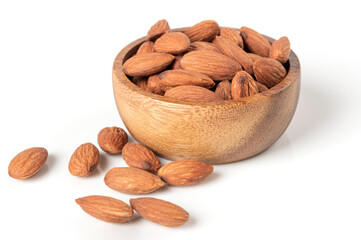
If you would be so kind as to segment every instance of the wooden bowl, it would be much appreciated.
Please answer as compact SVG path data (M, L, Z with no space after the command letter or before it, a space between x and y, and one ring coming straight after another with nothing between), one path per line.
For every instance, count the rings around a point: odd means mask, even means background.
M131 43L119 52L114 62L113 71L113 87L116 104L121 117L130 134L139 142L150 148L157 154L171 160L181 160L190 159L201 160L213 164L229 163L249 158L265 150L278 140L288 126L294 114L298 102L300 87L300 62L292 50L287 64L288 74L282 82L267 91L236 101L227 101L207 103L191 102L173 99L151 93L141 89L131 82L122 70L122 64L136 52L141 43L145 42L145 36ZM187 28L173 30L176 31L183 31ZM267 38L272 42L272 38Z

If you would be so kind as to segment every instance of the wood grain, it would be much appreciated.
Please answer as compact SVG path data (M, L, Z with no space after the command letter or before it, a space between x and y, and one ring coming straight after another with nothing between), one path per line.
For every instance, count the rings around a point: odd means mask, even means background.
M168 98L145 91L139 88L130 81L122 70L122 63L136 52L138 48L147 38L143 37L129 44L116 57L113 67L113 88L116 104L120 115L126 127L135 139L149 148L159 155L172 160L183 160L188 159L201 160L213 164L229 163L249 158L265 150L278 140L288 126L294 114L298 102L300 87L300 63L295 53L291 51L289 61L286 65L288 73L283 81L269 90L237 101L205 102L195 103ZM172 30L184 32L185 28ZM275 39L268 38L272 43Z

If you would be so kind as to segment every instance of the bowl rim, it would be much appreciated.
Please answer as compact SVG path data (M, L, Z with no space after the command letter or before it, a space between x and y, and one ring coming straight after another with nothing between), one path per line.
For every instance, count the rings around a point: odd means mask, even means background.
M252 102L261 101L273 95L275 95L281 92L297 80L300 76L300 63L298 58L291 48L288 63L289 61L289 69L284 79L278 84L271 88L266 91L247 97L242 98L238 100L226 100L222 101L210 102L189 101L170 98L160 95L152 93L142 89L134 84L126 75L123 70L123 63L131 56L128 56L129 52L135 52L138 47L144 42L147 41L145 36L130 43L121 50L117 55L114 61L113 68L113 81L119 80L121 84L129 90L148 98L150 98L156 101L166 102L168 103L180 105L188 105L195 106L193 105L204 106L209 106L238 105L242 105L248 102ZM184 32L188 27L180 28L171 29L171 31L178 32ZM264 35L271 43L276 40L265 35ZM115 87L114 83L112 87ZM237 30L239 29L233 28Z

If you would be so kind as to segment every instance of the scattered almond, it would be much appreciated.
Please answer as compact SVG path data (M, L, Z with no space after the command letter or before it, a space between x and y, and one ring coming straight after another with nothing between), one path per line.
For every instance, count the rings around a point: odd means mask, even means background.
M254 72L256 79L256 80L265 85L269 88L271 88L276 85L283 80L287 73L285 69L281 63L276 60L268 58L263 58L254 62Z
M190 101L211 102L217 101L221 101L224 100L212 91L209 90L202 87L190 85L183 85L185 86L180 86L172 88L166 92L164 96L167 97L182 100Z
M34 147L25 150L17 154L11 161L8 167L8 174L12 177L18 179L25 179L30 177L34 175L40 170L47 160L48 154L47 150L44 148L38 147Z
M277 40L272 44L269 57L278 61L283 64L286 63L289 57L290 51L290 42L288 38L286 37L281 37L281 38Z
M156 171L160 168L161 164L159 160L155 154L149 149L137 143L128 143L124 146L123 150L122 155L125 162L126 162L128 166L137 168L148 171L154 172Z
M99 132L98 137L98 143L101 149L106 152L112 154L117 154L121 153L124 146L128 141L128 136L126 132L121 128L119 128L114 126L112 127L108 127L104 128Z
M153 25L148 32L147 35L146 39L150 41L154 41L155 40L165 33L169 32L170 30L170 28L168 23L165 19L161 19L163 20L160 20Z
M128 167L117 167L109 170L104 177L104 181L107 186L112 189L121 192L131 194L144 194L152 192L162 187L164 184L160 178L147 171L136 168Z
M199 161L193 160L181 160L179 161L174 161L167 164L160 168L158 172L158 176L169 185L180 186L185 186L194 185L199 183L206 179L213 171L213 166L207 163Z
M69 171L72 175L77 176L83 177L91 175L95 170L98 165L100 157L99 151L93 144L89 143L86 143L81 145L75 150L70 159L68 167Z
M155 41L154 48L156 52L168 53L173 54L177 54L185 52L189 47L190 45L190 41L188 37L184 33L180 32L170 32L164 34L159 38Z
M244 71L239 71L232 80L232 97L235 101L241 98L250 96L254 95L258 93L258 88L255 81L254 80L251 75Z
M231 85L230 81L226 80L222 81L217 85L215 92L218 96L225 100L230 100L232 99L231 90Z
M189 214L182 208L170 202L159 199L148 197L143 197L141 198L136 198L130 199L130 204L133 209L140 215L144 218L150 221L164 226L171 227L175 227L180 226L186 223L189 218Z
M253 53L257 54L264 57L268 57L270 51L271 45L267 39L265 37L254 30L247 27L241 27L240 32L246 47Z
M200 41L209 41L213 40L214 37L220 33L220 28L217 22L216 22L212 20L207 20L199 23L187 29L184 33L187 35L191 42Z
M127 204L120 200L111 197L92 195L94 196L89 196L76 199L76 202L85 212L94 217L107 222L117 223L121 223L128 222L133 215L133 209Z

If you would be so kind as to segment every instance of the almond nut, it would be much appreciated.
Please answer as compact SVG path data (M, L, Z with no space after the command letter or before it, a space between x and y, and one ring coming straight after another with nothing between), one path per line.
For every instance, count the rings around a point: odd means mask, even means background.
M180 86L172 88L166 92L164 96L167 97L182 100L190 101L211 102L218 101L222 101L223 99L221 98L216 94L212 91L209 90L202 87L190 85L183 85L185 86Z
M154 48L156 52L167 53L173 54L177 54L185 52L189 47L190 45L190 41L188 37L184 33L180 32L170 32L164 34L159 38L155 41Z
M147 35L146 39L150 41L154 41L155 40L165 33L170 31L170 28L168 22L164 19L162 19L155 23L149 30L147 34Z
M128 166L138 168L144 170L153 172L156 171L160 168L161 164L159 160L155 154L149 149L137 143L128 143L124 146L122 154L124 160Z
M150 92L161 95L164 95L164 91L162 91L159 85L160 78L159 80L158 75L160 74L157 74L149 76L147 83L147 90Z
M197 41L192 43L191 43L189 48L188 51L203 51L201 50L208 51L212 51L220 53L222 53L217 47L215 44L209 42Z
M255 81L255 82L257 86L258 90L260 93L268 90L268 88L263 84L257 81Z
M184 33L187 35L191 42L200 41L212 41L214 37L220 33L220 29L218 23L215 21L211 20L207 20L199 23L193 26L188 28Z
M83 177L91 175L95 170L98 165L100 157L99 151L93 144L89 143L86 143L81 145L75 150L70 159L68 167L69 171L72 175L77 176Z
M270 51L271 45L267 39L265 37L254 30L247 27L243 27L240 29L240 33L247 48L249 50L253 53L257 54L264 57L268 57Z
M154 47L154 42L150 41L145 41L147 42L142 43L138 49L136 54L149 53L155 52Z
M258 93L258 88L255 81L254 80L251 75L244 71L239 71L232 80L232 97L235 101L241 98L251 96Z
M238 31L235 29L227 27L222 27L220 30L220 36L230 40L234 42L240 47L243 49L244 47L243 40L241 36L240 35L239 31Z
M128 141L128 136L126 132L122 129L114 126L112 127L108 127L104 128L99 132L98 137L98 143L101 149L106 152L112 154L117 154L121 153L124 146Z
M217 95L225 100L230 100L232 99L231 90L231 85L230 81L226 80L222 81L217 85L215 92Z
M283 64L286 63L289 58L290 50L290 42L288 38L286 37L281 37L281 38L275 41L272 45L270 51L270 55L269 57L278 61Z
M256 80L265 85L269 88L271 88L276 85L283 80L287 73L285 69L281 63L276 60L268 58L263 58L254 62L254 72L256 79Z

